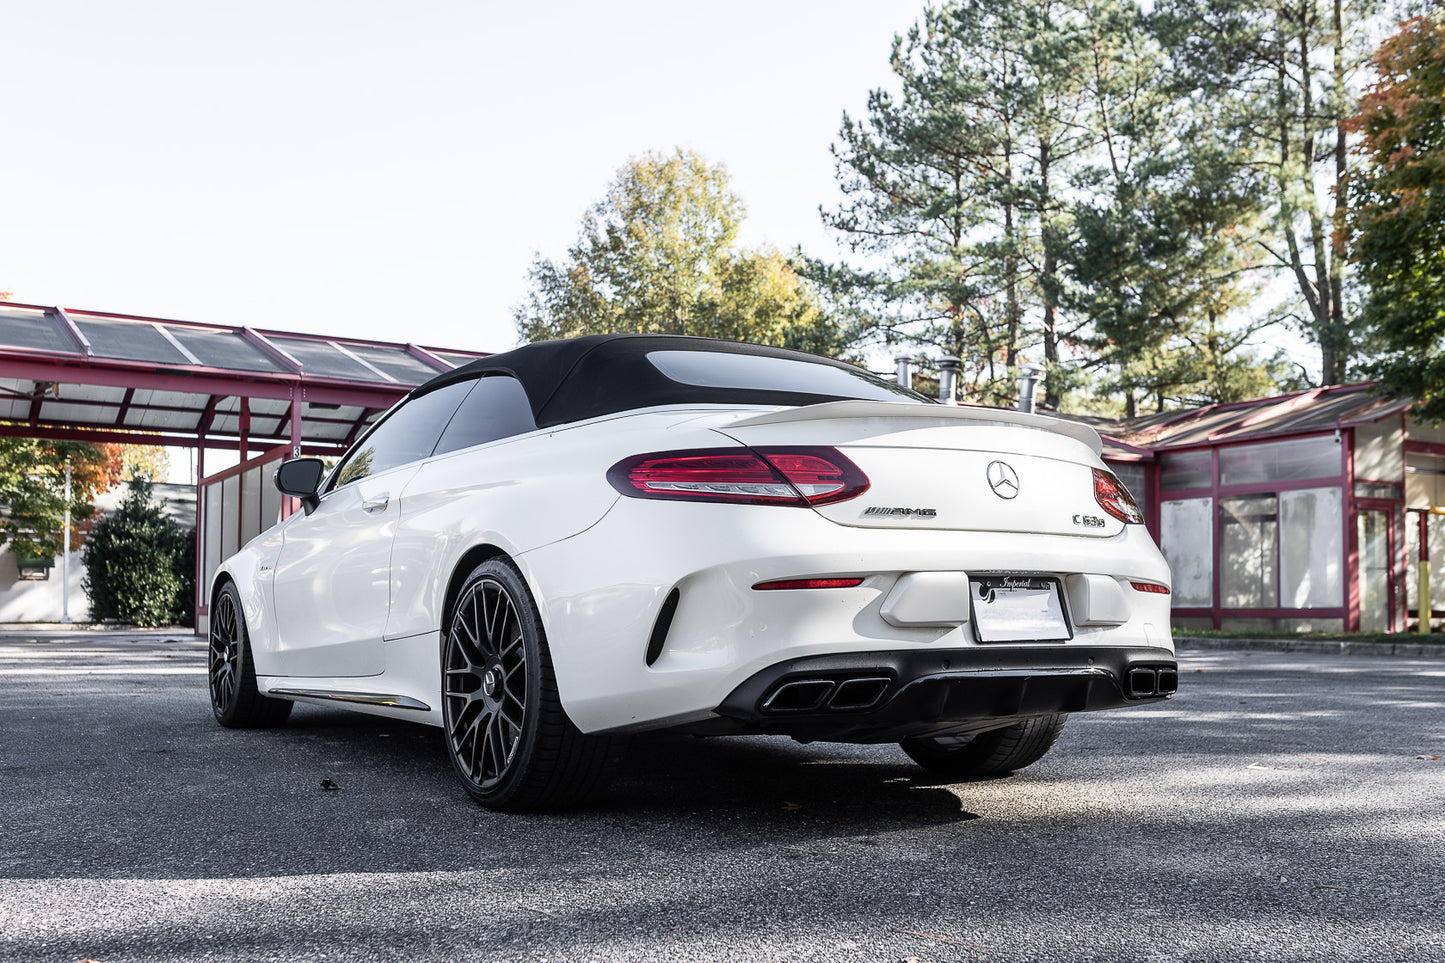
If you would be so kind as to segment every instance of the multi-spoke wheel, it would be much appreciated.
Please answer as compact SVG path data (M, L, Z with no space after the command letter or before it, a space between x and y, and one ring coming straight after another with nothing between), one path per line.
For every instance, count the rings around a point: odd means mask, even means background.
M267 698L258 692L247 632L238 593L233 583L226 583L210 616L208 673L213 712L220 725L232 728L252 728L279 725L287 719L292 708L290 701Z
M507 560L493 558L477 567L464 584L452 609L442 648L442 703L446 741L452 761L470 796L490 808L512 811L549 808L577 801L596 785L606 766L613 740L581 734L566 716L558 698L550 654L535 603L518 570Z
M1048 752L1060 734L1067 718L1067 714L1050 714L1026 719L1011 726L968 735L912 738L903 741L900 746L910 758L929 771L942 776L964 779L982 777L1021 769L1035 762Z

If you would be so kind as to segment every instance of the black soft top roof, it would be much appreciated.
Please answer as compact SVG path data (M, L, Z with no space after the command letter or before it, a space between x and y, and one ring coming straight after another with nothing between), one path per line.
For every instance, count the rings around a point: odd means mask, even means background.
M837 367L858 374L861 368L795 350L705 338L664 335L611 334L534 343L474 361L436 377L413 390L413 397L452 383L480 376L503 374L518 378L527 395L538 427L548 427L628 410L662 405L700 403L782 405L806 405L840 399L844 396L800 392L691 385L671 380L646 359L648 353L661 350L679 350L775 357Z

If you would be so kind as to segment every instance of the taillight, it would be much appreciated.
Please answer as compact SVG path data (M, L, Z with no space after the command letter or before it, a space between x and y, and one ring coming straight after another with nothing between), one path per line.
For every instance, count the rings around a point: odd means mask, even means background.
M607 472L608 481L622 494L635 497L676 500L800 506L819 505L850 499L866 491L870 482L856 465L835 449L822 447L775 447L751 449L739 448L669 451L635 456L619 461Z
M1105 512L1127 524L1142 524L1144 520L1142 514L1133 498L1125 487L1112 473L1096 468L1093 472L1094 492L1097 503Z

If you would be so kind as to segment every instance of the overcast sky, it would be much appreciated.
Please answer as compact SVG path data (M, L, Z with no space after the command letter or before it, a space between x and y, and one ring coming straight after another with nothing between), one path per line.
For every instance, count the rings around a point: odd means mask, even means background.
M544 4L473 2L203 2L45 0L7 5L0 81L0 288L28 303L494 351L517 343L509 308L521 300L533 252L562 257L584 212L628 157L683 145L728 166L748 211L743 240L831 256L837 251L817 212L837 199L830 148L845 109L860 115L869 89L888 84L890 39L918 19L922 0L733 0L725 5L649 0Z

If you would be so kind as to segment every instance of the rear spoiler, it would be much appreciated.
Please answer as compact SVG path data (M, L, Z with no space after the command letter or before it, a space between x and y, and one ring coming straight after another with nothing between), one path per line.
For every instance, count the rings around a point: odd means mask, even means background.
M920 422L919 427L939 427L962 423L1007 424L1043 430L1073 438L1089 447L1097 456L1102 454L1102 442L1097 432L1087 425L1042 415L988 407L849 400L780 409L744 418L729 424L729 428L811 421L871 418L904 419Z

